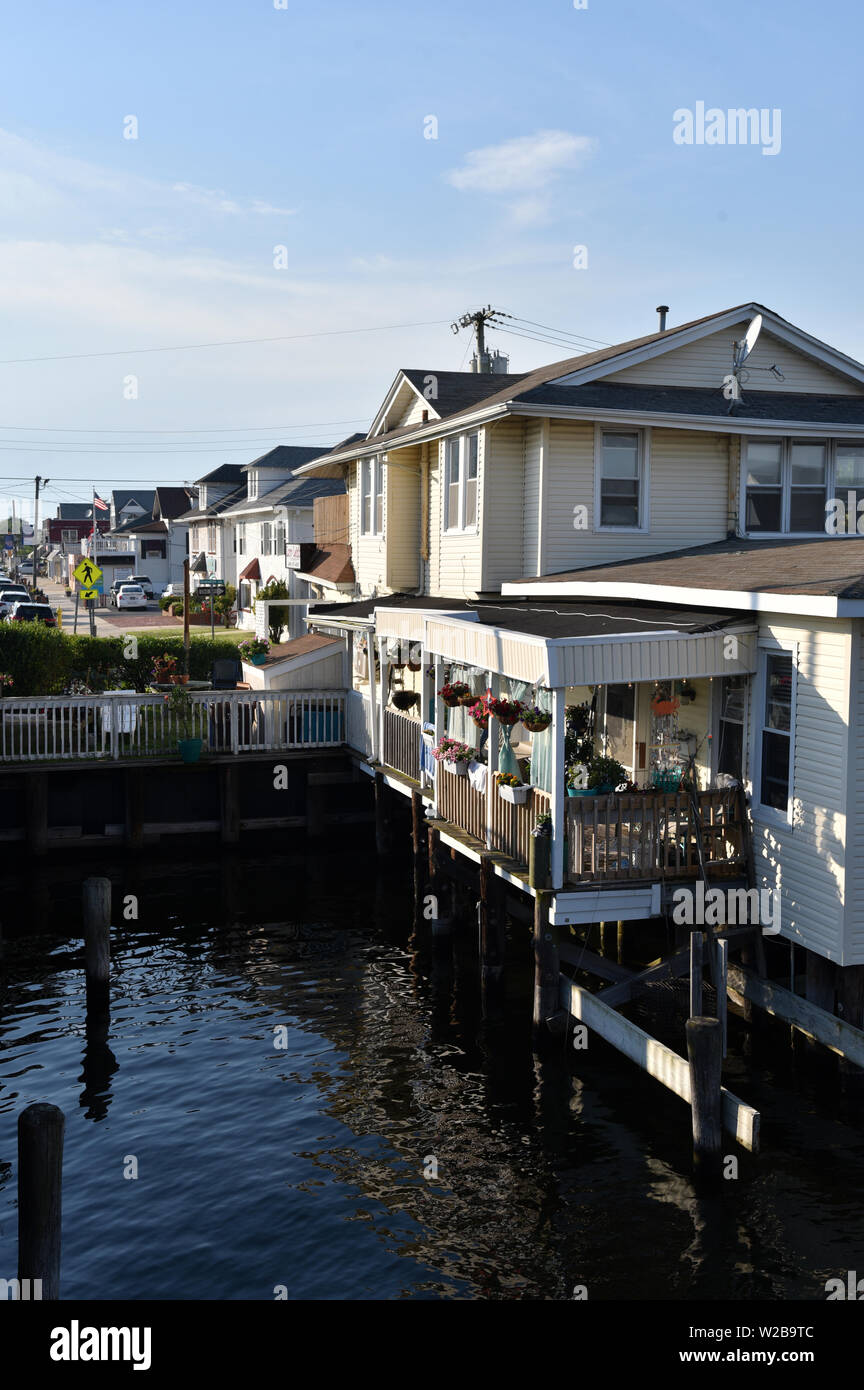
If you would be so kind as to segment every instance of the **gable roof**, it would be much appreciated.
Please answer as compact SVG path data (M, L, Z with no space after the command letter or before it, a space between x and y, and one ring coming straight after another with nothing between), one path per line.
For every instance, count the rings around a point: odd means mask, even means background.
M244 480L242 470L245 465L225 463L195 481L200 484L215 483L239 483Z
M156 496L154 504L154 512L163 518L174 519L189 510L191 504L196 500L196 494L193 489L181 486L158 486L156 490Z
M292 470L318 457L321 452L321 446L278 445L245 465L238 466L243 472L251 468L258 467L275 468Z
M118 513L131 502L135 501L147 513L152 514L155 498L155 489L122 490L114 488L111 495L115 511Z
M669 328L553 363L518 376L489 374L429 372L412 369L398 374L423 395L417 384L428 375L439 376L439 399L434 403L439 418L425 423L400 426L377 435L369 434L362 445L342 444L297 471L322 472L394 444L433 438L472 418L517 413L521 405L528 410L555 402L564 410L573 403L559 394L623 369L705 337L761 313L766 329L798 351L821 362L831 370L864 386L864 365L804 332L766 307L752 301ZM744 397L781 396L790 408L802 398L800 393L753 393L748 389ZM704 393L720 403L715 415L724 416L728 409L719 392ZM839 395L820 397L825 402L848 401ZM653 398L665 388L645 388ZM704 407L697 414L712 413ZM545 394L553 391L552 402ZM737 406L733 418L740 414Z

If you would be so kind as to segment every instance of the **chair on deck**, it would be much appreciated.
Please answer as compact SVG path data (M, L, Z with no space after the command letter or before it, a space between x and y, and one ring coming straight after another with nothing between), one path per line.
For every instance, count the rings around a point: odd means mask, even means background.
M211 667L211 682L213 690L251 690L250 684L241 680L242 674L242 664L239 658L216 658ZM210 709L208 743L211 748L223 747L230 742L231 702L214 702ZM245 705L238 710L239 722L238 732L241 741L247 744L251 741L251 710Z

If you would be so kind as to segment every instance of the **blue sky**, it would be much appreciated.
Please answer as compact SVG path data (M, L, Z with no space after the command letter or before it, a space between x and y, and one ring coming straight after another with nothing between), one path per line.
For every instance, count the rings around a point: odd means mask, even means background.
M578 11L570 0L358 4L260 0L58 4L51 1L4 11L4 80L0 89L0 297L3 326L0 490L28 499L36 471L53 479L45 503L88 496L88 484L192 480L222 461L244 462L277 442L327 444L368 423L399 366L458 369L469 343L448 328L456 315L487 302L518 316L606 343L654 330L658 302L671 305L670 324L755 298L853 356L864 359L860 293L861 9L851 3L774 5L696 0L592 0ZM705 106L780 109L782 145L774 157L753 146L675 144L673 112ZM518 371L568 355L555 347L503 335L492 337ZM145 354L130 349L316 333L293 341ZM573 268L575 245L588 247L588 268ZM137 117L138 139L122 138L127 116ZM285 269L273 267L275 246L285 246ZM437 120L437 139L423 138L429 116ZM394 323L426 326L369 332Z

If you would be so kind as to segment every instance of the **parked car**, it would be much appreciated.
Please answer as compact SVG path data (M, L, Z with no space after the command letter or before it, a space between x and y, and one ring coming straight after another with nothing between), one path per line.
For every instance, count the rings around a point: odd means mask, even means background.
M34 569L33 560L24 560L19 563L18 569L21 574L29 575L33 576Z
M130 577L114 579L108 591L108 604L116 607L117 595L122 585L132 582Z
M22 585L4 585L0 589L0 617L8 617L15 603L28 600L30 595Z
M116 595L115 604L118 610L140 608L147 609L147 598L141 585L127 582L121 585Z
M150 600L154 599L155 595L155 591L152 582L148 576L144 575L133 574L127 582L139 584L144 591L146 597Z
M174 582L166 584L161 595L162 598L177 598L182 599L184 592L184 586L182 582Z
M53 610L48 603L36 603L28 601L22 601L14 603L9 620L15 622L42 622L48 626L56 626L56 618Z

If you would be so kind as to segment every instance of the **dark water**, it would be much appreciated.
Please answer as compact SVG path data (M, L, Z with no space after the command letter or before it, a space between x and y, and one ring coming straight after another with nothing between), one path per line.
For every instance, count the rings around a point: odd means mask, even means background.
M782 1034L754 1043L734 1028L726 1085L763 1112L763 1154L740 1157L739 1176L706 1200L691 1185L687 1108L600 1043L572 1057L565 1041L542 1063L531 1050L527 929L513 933L506 1019L492 1028L480 1019L471 940L457 943L455 965L410 942L410 890L399 869L377 874L369 856L350 861L299 854L235 863L212 860L113 870L116 909L128 892L139 897L139 919L117 924L108 1037L86 1029L77 902L81 878L106 866L60 867L7 898L5 968L0 1004L0 1277L13 1277L16 1264L16 1116L31 1100L51 1100L67 1114L62 1292L66 1298L271 1299L280 1284L292 1299L568 1299L581 1283L592 1299L824 1299L825 1279L864 1268L864 1129L849 1101L821 1076L797 1072ZM123 1177L134 1156L138 1178Z

